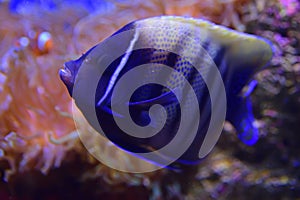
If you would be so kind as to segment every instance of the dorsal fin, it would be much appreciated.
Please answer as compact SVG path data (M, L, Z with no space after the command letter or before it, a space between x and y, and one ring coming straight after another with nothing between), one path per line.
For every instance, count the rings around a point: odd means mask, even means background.
M235 58L241 61L246 62L250 65L255 66L259 68L265 67L273 56L274 48L271 42L261 37L249 34L236 31L228 28L224 26L218 25L208 21L202 19L198 19L185 17L163 16L167 20L171 20L185 23L190 24L205 30L208 32L208 36L213 39L221 45L226 47L229 51L230 58Z

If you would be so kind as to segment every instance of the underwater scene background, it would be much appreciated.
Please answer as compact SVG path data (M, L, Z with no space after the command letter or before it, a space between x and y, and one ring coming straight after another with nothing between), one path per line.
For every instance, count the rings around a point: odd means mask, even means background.
M300 199L300 53L300 1L294 0L150 0L95 0L66 1L52 0L15 0L9 1L1 0L0 5L0 169L1 173L0 192L0 199L151 199L155 200L168 199ZM211 153L198 165L188 166L180 173L167 169L162 169L154 172L142 174L130 174L117 171L102 164L90 155L78 138L77 130L90 132L94 131L82 124L75 127L72 110L72 101L65 87L59 78L58 71L66 61L76 58L129 22L139 19L161 15L189 16L205 19L244 32L262 36L273 42L275 50L270 67L258 73L255 77L257 84L251 95L257 127L260 131L260 138L254 146L247 146L238 140L235 130L229 123L225 123L224 129L218 142ZM121 152L114 152L109 142L98 144L92 137L89 142L96 143L97 151L106 156L109 160L130 166L137 164L124 159Z

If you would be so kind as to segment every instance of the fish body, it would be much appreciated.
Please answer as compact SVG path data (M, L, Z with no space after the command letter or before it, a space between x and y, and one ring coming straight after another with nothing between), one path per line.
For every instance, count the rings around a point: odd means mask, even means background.
M243 87L247 85L255 73L267 66L272 56L272 43L260 37L238 32L212 23L204 20L191 18L170 16L161 16L135 21L125 26L111 36L112 37L130 30L134 32L133 36L127 41L118 41L126 43L128 47L126 52L110 63L99 79L93 105L96 111L98 121L107 138L121 148L133 153L145 153L160 149L176 137L176 133L180 128L181 119L183 115L182 106L190 115L190 127L196 126L196 133L195 137L189 146L175 162L187 164L197 163L202 159L199 155L199 150L203 144L213 116L212 109L213 104L226 107L225 119L232 123L236 129L239 137L246 145L253 145L258 139L258 130L254 125L254 119L251 102L248 96L244 98L241 94ZM149 110L153 105L159 104L165 107L166 120L164 125L158 134L145 138L129 136L122 131L116 122L116 118L122 118L124 114L113 111L112 106L112 95L118 81L133 69L139 66L143 66L149 63L153 65L144 68L142 73L136 74L136 77L142 77L146 80L151 79L153 83L143 85L133 92L127 104L132 120L139 126L146 126L150 123L155 128L160 123L159 119L163 117L163 113L150 117ZM60 70L60 76L71 96L78 72L84 65L86 58L93 59L100 59L89 55L98 44L77 60L67 62L64 69ZM224 84L225 98L216 99L212 100L211 84L213 86L218 98L218 89L217 80L211 69L215 65ZM190 98L187 83L191 85L198 103L197 109ZM162 64L174 70L166 76L161 69ZM200 120L195 123L192 119L197 118L196 110L200 110ZM167 87L154 83L163 79ZM186 136L178 139L184 142L190 133L186 131ZM146 46L143 44L152 48L133 48L137 45ZM198 68L194 65L200 65L200 74ZM174 91L182 95L175 95ZM127 91L123 91L125 97ZM122 93L118 98L122 99ZM117 105L119 101L114 101Z

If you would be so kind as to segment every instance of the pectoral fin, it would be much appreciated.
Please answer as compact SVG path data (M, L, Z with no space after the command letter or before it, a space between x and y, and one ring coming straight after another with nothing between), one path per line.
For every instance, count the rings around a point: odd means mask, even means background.
M151 119L153 128L156 128L156 125L162 116L158 113L150 119L149 112L150 107L156 104L163 105L161 106L166 106L178 102L173 89L173 93L172 91L164 93L161 95L157 97L150 99L142 101L136 102L129 102L128 104L130 111L131 115L139 125L144 126L149 124Z
M129 102L128 105L132 108L147 108L151 107L151 106L156 104L165 105L171 104L177 101L177 99L173 92L171 91L169 92L163 93L163 94L157 97L147 100L136 102Z

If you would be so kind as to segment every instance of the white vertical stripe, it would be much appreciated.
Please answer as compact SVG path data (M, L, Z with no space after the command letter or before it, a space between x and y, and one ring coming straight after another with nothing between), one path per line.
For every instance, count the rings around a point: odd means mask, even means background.
M120 73L126 64L134 46L134 45L138 39L139 35L138 29L136 29L134 36L129 45L128 50L127 48L126 52L119 65L112 76L109 82L109 84L104 95L103 96L99 101L97 104L97 106L101 105L101 104L107 97L111 91L114 86L117 79Z

